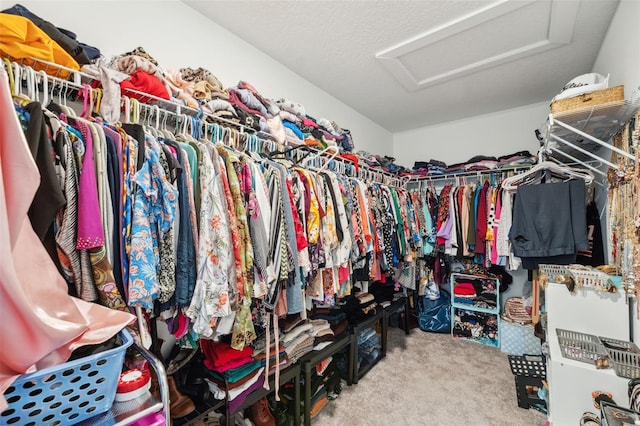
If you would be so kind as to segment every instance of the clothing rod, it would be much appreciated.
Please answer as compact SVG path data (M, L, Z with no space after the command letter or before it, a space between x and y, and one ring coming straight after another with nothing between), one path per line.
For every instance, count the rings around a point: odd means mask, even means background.
M242 134L251 135L255 137L268 136L263 142L276 141L272 134L260 131L256 131L234 122L208 114L194 108L164 99L132 89L123 89L127 93L132 93L142 97L147 98L164 106L168 105L175 108L175 112L148 102L144 102L128 96L122 98L128 98L130 103L138 103L140 109L148 112L152 117L154 113L176 117L177 124L186 117L195 116L200 119L202 126L218 125L227 131L238 131ZM405 177L374 168L366 164L358 164L358 169L364 171L355 173L360 179L383 184L400 188L405 187L409 180ZM34 58L29 58L35 62L45 65L46 69L55 68L65 71L72 75L81 77L89 82L99 82L86 73L56 64ZM96 94L97 89L90 87L86 84L76 83L45 73L48 79L54 79L62 85L74 86L74 89L81 90L87 88ZM351 167L356 167L351 160L336 156L335 158L328 160L328 164L335 161ZM29 68L34 70L35 76L40 75L32 67L9 57L12 62L24 69ZM321 151L313 147L306 147L316 155ZM192 114L182 114L186 111Z
M207 118L214 122L218 122L231 127L238 128L241 132L256 133L266 138L274 139L271 134L261 131L255 131L235 122L208 114L201 110L158 97L153 95L138 91L134 89L125 88L124 92L135 94L161 104L160 105L173 107L179 114L185 111L190 113L186 115L202 116ZM65 71L74 76L80 77L90 83L95 82L100 83L100 81L95 79L91 76L81 71L72 69L61 65L35 58L28 58L33 62L42 64L45 68L45 72L52 68L56 68ZM9 56L6 58L24 68L28 67L33 69L33 67L24 64L24 60L17 60ZM140 102L146 104L150 104L150 102ZM80 86L82 82L76 81ZM78 77L73 80L80 80Z

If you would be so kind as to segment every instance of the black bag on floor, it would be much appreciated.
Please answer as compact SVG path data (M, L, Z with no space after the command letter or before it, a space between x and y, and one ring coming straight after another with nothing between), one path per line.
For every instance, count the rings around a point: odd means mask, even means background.
M427 332L446 333L451 333L451 303L450 294L445 290L441 288L439 292L439 298L433 300L426 295L419 296L417 305L418 313L418 325L420 329Z

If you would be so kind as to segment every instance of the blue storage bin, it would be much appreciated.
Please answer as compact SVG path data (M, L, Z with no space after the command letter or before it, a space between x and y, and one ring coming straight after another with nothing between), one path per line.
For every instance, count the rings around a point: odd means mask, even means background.
M525 354L538 355L542 353L540 339L534 335L534 326L527 324L522 324L510 322L503 319L501 323L501 339L500 346L502 352L513 355L523 355Z
M20 376L4 393L8 406L0 415L0 425L41 426L39 425L60 426L71 425L105 412L110 409L113 403L126 349L132 344L133 340L130 334L124 328L120 333L122 344L115 348L96 354L37 371L33 373Z

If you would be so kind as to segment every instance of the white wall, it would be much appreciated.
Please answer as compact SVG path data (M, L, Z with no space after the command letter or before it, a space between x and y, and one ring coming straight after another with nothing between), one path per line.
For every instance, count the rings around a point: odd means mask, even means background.
M434 159L450 164L464 162L476 155L499 156L526 149L535 155L540 145L533 132L543 124L549 112L549 105L545 102L480 116L411 130L394 134L394 156L398 163L412 168L415 161L427 161Z
M640 87L640 32L637 25L640 14L640 0L621 0L616 11L594 64L592 71L605 75L610 73L609 87L625 84L625 97L630 98L635 90Z
M79 40L99 48L107 55L121 54L141 46L158 61L163 68L202 67L209 69L228 87L233 86L240 80L248 81L268 98L287 98L303 104L309 114L317 118L324 117L335 121L343 127L351 130L357 150L366 150L376 154L391 155L393 138L391 133L239 38L180 1L175 0L153 1L52 1L25 0L20 3L42 18L76 33ZM9 7L9 2L3 2L3 7Z
M640 15L640 1L634 0L621 0L608 30L593 67L592 71L605 75L610 74L609 87L624 84L625 88L625 96L628 100L635 92L637 96L640 85L640 31L638 31L637 22ZM640 345L640 320L637 315L634 303L630 313L633 337L634 342Z

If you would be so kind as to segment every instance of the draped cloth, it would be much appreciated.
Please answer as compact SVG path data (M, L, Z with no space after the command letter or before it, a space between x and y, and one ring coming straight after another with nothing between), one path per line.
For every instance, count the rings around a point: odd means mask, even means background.
M73 350L83 345L100 343L110 338L135 318L128 313L113 310L68 296L67 286L36 234L26 214L41 180L13 107L6 71L0 67L0 255L2 259L0 263L0 395L6 390L17 376L65 362ZM0 396L0 412L6 408L6 401Z

